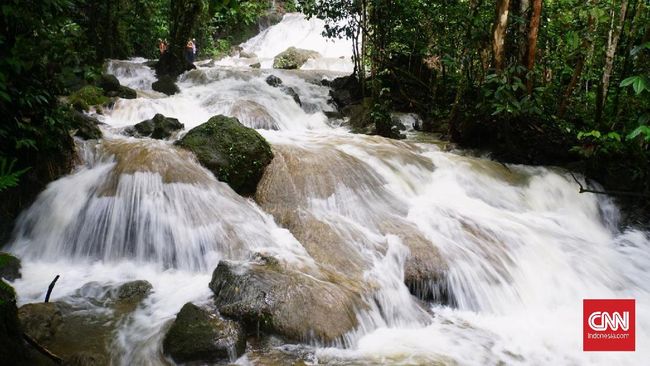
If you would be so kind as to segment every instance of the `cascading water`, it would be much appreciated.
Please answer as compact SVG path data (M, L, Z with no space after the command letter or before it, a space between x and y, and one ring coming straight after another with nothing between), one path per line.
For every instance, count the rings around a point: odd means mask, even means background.
M140 98L120 101L102 117L104 140L78 143L82 162L73 174L52 183L20 218L10 250L23 258L23 278L14 282L21 303L40 301L52 277L61 274L52 298L75 304L94 301L86 289L91 282L109 287L140 278L151 282L154 291L133 313L118 321L111 336L112 364L156 365L172 363L159 352L165 329L184 303L209 304L211 293L206 284L220 259L246 261L258 251L275 257L293 269L317 277L324 272L337 274L342 285L361 289L366 306L357 311L358 328L346 335L338 347L276 346L288 358L328 364L451 364L474 365L527 364L601 364L640 365L650 359L650 242L648 234L630 227L620 231L617 208L609 199L578 193L570 175L550 168L503 165L458 151L446 152L434 144L394 141L372 136L350 134L345 128L330 126L323 112L329 111L328 92L318 81L339 75L330 71L301 71L255 70L220 66L202 67L181 76L180 93L167 98L150 90L153 74L140 60L111 62L108 67L123 83L139 90ZM217 114L233 115L259 132L272 144L275 156L253 200L240 197L171 142L120 136L121 129L152 117L156 112L179 119L189 130ZM636 353L582 353L582 298L635 298L637 302ZM263 59L292 45L311 48L294 40L278 43L276 35L305 28L307 40L316 39L321 29L298 15L287 15L283 22L243 45ZM431 303L416 300L405 283L417 273L430 273L433 283L420 289ZM279 88L268 86L264 79L273 73L301 96L302 107ZM251 349L237 364L266 364L263 353ZM414 263L408 259L413 252L427 261ZM325 56L335 56L327 49L316 49Z

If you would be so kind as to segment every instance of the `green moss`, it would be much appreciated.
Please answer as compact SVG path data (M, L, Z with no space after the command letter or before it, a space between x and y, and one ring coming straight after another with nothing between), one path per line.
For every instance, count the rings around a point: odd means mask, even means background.
M104 91L100 87L89 85L82 88L70 95L69 100L72 105L75 109L85 111L89 110L90 106L98 105L102 105L108 103L109 99L104 95Z
M217 116L212 118L207 122L189 131L177 144L193 152L197 157L200 163L210 170L220 180L227 183L236 191L241 194L253 194L266 166L271 162L273 155L270 146L262 136L253 129L245 127L236 119L223 116Z

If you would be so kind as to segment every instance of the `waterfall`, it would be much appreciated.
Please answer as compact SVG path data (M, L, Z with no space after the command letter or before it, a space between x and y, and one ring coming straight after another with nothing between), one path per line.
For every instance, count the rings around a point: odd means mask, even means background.
M79 289L90 282L112 285L139 278L151 282L155 291L118 327L111 345L113 364L167 364L159 349L167 325L184 303L210 304L209 275L221 259L244 261L261 252L277 258L290 268L317 277L323 273L336 274L338 285L358 288L367 306L355 313L359 326L336 348L317 344L282 347L284 353L309 354L311 362L342 364L450 364L473 365L527 364L600 364L637 365L650 360L650 234L633 228L621 228L617 206L608 198L578 193L573 178L561 169L502 164L461 151L448 151L435 144L352 134L346 128L330 124L324 112L333 110L327 89L319 81L340 76L338 64L322 62L318 71L253 70L223 65L203 66L180 76L180 94L168 97L150 91L154 73L139 60L109 62L108 67L124 84L139 90L140 98L119 101L101 117L104 140L78 143L80 163L73 173L50 184L31 207L21 215L9 250L23 259L23 278L14 282L21 304L40 301L53 275L62 274L52 298L62 301L79 301ZM188 130L219 114L235 116L269 140L275 154L253 198L241 197L201 166L191 154L167 142L123 136L123 129L157 114L178 118ZM582 353L582 300L586 298L635 298L637 302L636 353ZM242 45L264 60L291 46L315 49L326 59L349 55L346 42L330 43L320 37L322 22L290 13L279 23ZM415 271L432 272L432 282L419 289L429 294L425 302L412 296L406 283ZM269 75L278 76L301 97L302 107L290 96L264 82ZM255 363L257 355L247 354L238 363ZM408 262L414 253L427 260L420 263ZM411 123L416 116L400 116Z

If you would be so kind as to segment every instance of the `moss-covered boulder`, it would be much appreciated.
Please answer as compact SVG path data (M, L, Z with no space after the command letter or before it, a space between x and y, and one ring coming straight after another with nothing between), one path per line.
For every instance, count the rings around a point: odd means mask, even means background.
M21 263L19 259L12 255L7 253L0 252L0 277L10 281L14 280L21 277L20 268L21 270Z
M29 357L27 349L22 339L22 329L17 315L17 311L15 293L12 287L0 279L0 360L3 365L25 365L29 364Z
M167 117L161 114L157 114L151 119L143 121L126 130L127 134L145 137L150 137L156 139L163 139L171 137L173 133L183 129L184 125L178 121L178 119Z
M163 351L170 356L176 363L196 362L209 363L223 361L233 361L244 353L246 345L245 333L240 325L233 321L223 319L191 303L187 303L181 309L163 341Z
M100 106L109 103L109 98L104 95L104 90L96 86L88 85L78 90L69 96L69 102L76 110L81 111L88 111L91 106Z
M76 136L86 140L97 139L101 139L103 135L101 131L98 126L101 123L95 118L78 111L72 111L72 126L75 131L74 134Z
M343 336L358 326L356 315L357 311L366 307L359 292L342 284L336 284L325 278L318 278L284 267L276 259L261 256L261 260L251 263L220 262L214 272L209 286L214 293L215 304L223 316L241 321L248 330L253 332L261 330L270 334L279 335L291 341L331 344L341 341Z
M315 58L319 56L317 52L309 50L294 48L296 47L291 47L279 54L274 58L273 68L278 69L298 69L302 66L311 58Z
M174 78L168 75L160 76L157 81L152 84L152 89L161 93L168 95L172 95L176 94L180 92L180 90L176 84Z
M237 119L219 115L212 118L205 123L190 130L177 144L182 147L191 151L195 154L200 163L208 169L220 180L227 183L237 192L244 195L254 194L258 183L261 178L265 168L272 160L273 154L267 141L253 129L245 127Z

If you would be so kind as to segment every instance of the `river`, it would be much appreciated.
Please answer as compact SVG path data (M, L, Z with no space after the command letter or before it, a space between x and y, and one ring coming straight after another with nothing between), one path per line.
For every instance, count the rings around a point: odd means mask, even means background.
M350 133L341 121L328 120L323 112L334 110L321 79L332 79L351 71L347 41L328 42L321 37L322 23L293 14L243 45L244 50L258 54L259 60L230 57L180 76L180 94L168 97L151 90L154 72L143 64L145 60L111 61L107 67L123 84L138 90L139 98L119 101L101 116L104 140L78 143L80 161L74 172L50 184L20 219L10 250L23 259L23 278L14 282L21 304L41 301L52 277L61 274L52 299L72 303L89 312L106 311L95 301L105 287L137 279L148 280L154 292L132 313L120 319L109 339L113 365L161 365L173 363L160 352L163 334L184 303L209 304L212 293L207 285L217 264L222 259L245 261L258 251L274 256L293 269L310 273L326 269L337 273L346 285L367 288L367 307L356 314L359 326L337 344L276 345L251 349L235 362L242 365L301 360L311 364L592 365L642 365L650 359L650 234L621 225L618 206L607 197L580 193L569 173L552 167L505 165L454 148L443 142L426 142L413 130L401 141ZM191 154L174 147L172 139L163 141L125 137L121 130L157 114L178 118L188 130L219 114L234 116L266 137L276 154L253 198L243 198L200 166ZM586 298L636 298L636 352L582 352L582 300ZM430 295L426 303L412 296L404 282L405 262L413 247L431 254L443 275L439 283L424 283L420 291ZM324 56L295 72L269 69L273 56L291 45L316 50ZM264 80L273 73L300 95L302 106ZM260 60L262 70L247 66Z

